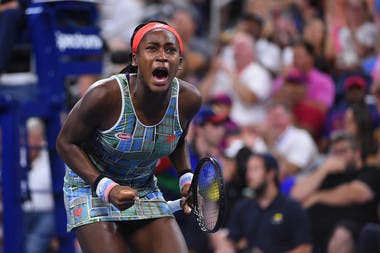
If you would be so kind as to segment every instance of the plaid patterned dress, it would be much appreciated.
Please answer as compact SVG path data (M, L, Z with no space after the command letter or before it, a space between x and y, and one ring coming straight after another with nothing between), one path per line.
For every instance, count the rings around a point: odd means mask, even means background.
M65 203L68 220L67 230L69 231L76 227L86 224L102 221L120 221L146 219L168 216L173 216L157 185L157 180L154 174L154 169L158 159L173 152L183 131L180 125L178 114L178 100L179 84L177 78L172 82L171 98L165 115L158 124L150 126L143 125L137 117L132 104L128 83L125 74L120 74L110 78L116 78L122 93L122 111L118 121L111 129L104 131L98 131L96 136L90 142L85 144L84 148L97 169L103 174L120 184L129 186L137 190L140 200L127 210L120 211L111 204L105 202L98 198L89 185L84 182L75 172L67 168L64 180L64 189Z

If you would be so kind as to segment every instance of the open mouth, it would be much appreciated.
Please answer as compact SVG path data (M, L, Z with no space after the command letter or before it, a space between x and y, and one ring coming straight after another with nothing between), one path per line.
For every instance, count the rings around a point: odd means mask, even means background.
M154 70L152 74L153 74L154 79L158 82L162 82L167 80L169 74L167 69L163 67L159 67Z

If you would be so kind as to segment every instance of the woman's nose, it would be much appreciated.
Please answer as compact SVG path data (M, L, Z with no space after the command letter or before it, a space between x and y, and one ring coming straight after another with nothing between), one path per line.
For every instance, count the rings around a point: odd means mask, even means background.
M164 49L160 49L159 51L158 49L157 56L157 60L160 61L167 61L167 55Z

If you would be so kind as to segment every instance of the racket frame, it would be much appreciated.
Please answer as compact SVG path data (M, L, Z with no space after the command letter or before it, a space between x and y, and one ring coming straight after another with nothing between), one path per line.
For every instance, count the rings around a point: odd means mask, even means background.
M189 196L185 202L191 207L191 211L196 217L199 225L202 231L210 233L216 232L220 228L224 216L225 206L226 205L225 200L225 188L223 176L220 165L215 158L210 156L211 157L205 157L201 159L198 163L194 173L193 179L190 186L189 191ZM219 207L217 221L213 229L208 229L204 223L204 217L202 217L199 211L198 198L197 199L198 191L198 186L199 174L201 170L203 165L208 162L211 162L215 169L216 176L218 184L219 194L219 198L217 202Z

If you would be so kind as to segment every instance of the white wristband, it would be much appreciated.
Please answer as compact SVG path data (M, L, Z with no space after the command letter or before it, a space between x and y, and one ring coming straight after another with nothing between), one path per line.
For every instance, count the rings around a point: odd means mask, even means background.
M189 172L188 172L184 174L179 178L179 187L181 191L183 187L187 184L191 184L191 182L193 178L193 173Z
M118 185L118 184L113 181L113 180L106 177L105 177L101 179L97 186L96 191L97 196L104 201L108 202L108 200L109 194L112 189L113 188Z

